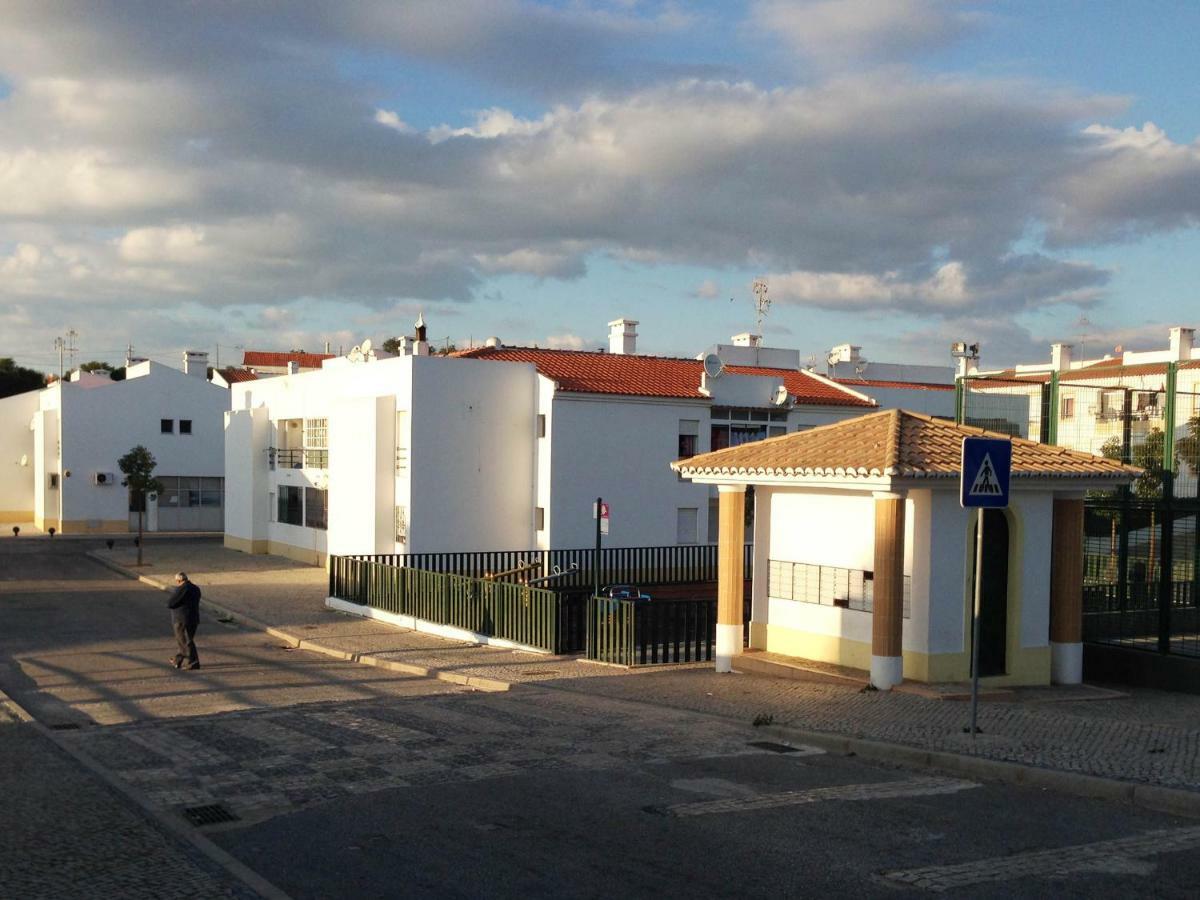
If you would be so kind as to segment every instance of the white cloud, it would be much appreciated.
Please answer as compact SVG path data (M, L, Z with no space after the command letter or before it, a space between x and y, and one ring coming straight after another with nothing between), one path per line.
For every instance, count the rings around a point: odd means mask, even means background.
M546 340L546 345L552 349L580 350L584 348L585 343L583 338L578 335L570 333L549 335Z
M405 123L395 111L380 108L375 110L373 120L378 124L396 131L403 133L410 133L414 131L407 123Z
M720 288L714 280L710 279L706 279L693 290L692 295L698 298L705 299L711 299L716 297L720 292Z

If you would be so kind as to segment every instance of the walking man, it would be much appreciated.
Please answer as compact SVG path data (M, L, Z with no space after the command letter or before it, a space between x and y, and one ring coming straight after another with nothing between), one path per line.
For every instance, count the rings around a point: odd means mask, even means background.
M188 579L187 573L179 572L175 577L176 587L168 602L168 606L171 610L173 629L178 648L176 655L169 661L177 668L185 668L195 670L200 668L194 637L199 621L199 604L201 596L201 590Z

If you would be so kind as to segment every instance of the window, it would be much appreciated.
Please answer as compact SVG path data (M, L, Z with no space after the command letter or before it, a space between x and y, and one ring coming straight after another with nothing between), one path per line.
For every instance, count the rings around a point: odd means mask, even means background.
M302 514L303 496L302 487L281 485L278 490L277 521L281 523L300 526L303 522Z
M395 507L395 536L397 542L406 542L408 533L407 512L406 507L400 506Z
M1066 421L1074 418L1075 408L1075 397L1062 397L1060 403L1060 419Z
M188 435L192 434L192 420L182 419L179 422L179 433Z
M1103 420L1108 420L1122 417L1124 406L1124 392L1119 390L1114 391L1104 391L1101 395L1101 401L1099 413L1099 418Z
M59 486L59 473L49 473L49 489L57 489Z
M328 469L328 420L325 418L303 419L303 433L304 467L308 468L323 469Z
M323 530L327 530L327 491L307 486L304 490L305 511L304 516L305 527Z
M787 411L774 409L714 407L711 411L711 451L753 442L769 437L785 434L787 427Z
M545 414L537 414L537 438L543 438L546 436L546 418Z
M396 416L395 439L395 470L397 474L407 472L408 466L409 445L408 426L408 411L397 411Z
M677 508L677 544L697 544L698 528L698 508Z
M170 434L174 433L174 424L172 419L160 419L160 433L165 434Z
M707 542L711 544L715 544L719 542L719 501L718 497L710 497L708 507L707 536Z
M545 529L545 512L543 507L537 507L535 511L535 530L542 531Z
M682 459L689 458L696 455L698 451L699 420L679 420L678 437L678 454L677 458Z

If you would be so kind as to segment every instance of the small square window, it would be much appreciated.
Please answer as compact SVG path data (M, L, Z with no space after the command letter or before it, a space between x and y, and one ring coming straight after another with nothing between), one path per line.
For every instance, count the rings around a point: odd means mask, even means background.
M179 422L179 434L192 434L192 420L187 420L181 419Z
M545 511L543 507L537 507L535 511L535 529L542 532L545 528Z
M174 433L174 421L171 419L160 419L160 432L164 434L169 434Z
M546 436L546 418L545 414L537 414L537 438L543 438Z

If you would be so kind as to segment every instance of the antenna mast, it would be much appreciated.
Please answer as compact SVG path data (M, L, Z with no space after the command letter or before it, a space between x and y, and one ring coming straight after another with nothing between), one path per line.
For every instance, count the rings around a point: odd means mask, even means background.
M756 278L753 282L752 291L755 296L756 320L756 332L761 336L764 319L771 305L771 301L768 295L768 285L765 278Z

